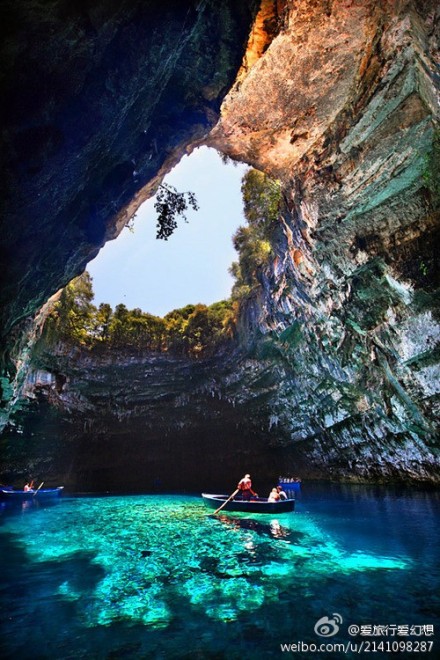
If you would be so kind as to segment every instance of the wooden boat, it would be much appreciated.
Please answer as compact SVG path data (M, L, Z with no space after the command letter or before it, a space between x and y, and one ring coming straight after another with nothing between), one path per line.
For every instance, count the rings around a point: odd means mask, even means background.
M7 488L0 488L0 499L4 501L17 502L22 502L32 500L52 500L59 497L64 487L60 486L56 488L25 491L21 490L15 490Z
M289 512L293 511L295 506L295 499L280 500L276 502L269 502L267 498L258 497L250 500L233 499L224 506L222 511L230 511L252 513L277 514ZM213 509L218 509L229 497L229 495L221 494L212 494L202 493L202 498L207 506Z

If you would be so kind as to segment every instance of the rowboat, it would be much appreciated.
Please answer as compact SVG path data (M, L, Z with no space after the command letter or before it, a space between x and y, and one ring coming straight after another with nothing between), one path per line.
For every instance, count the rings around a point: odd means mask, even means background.
M252 513L277 514L289 512L293 511L295 507L295 499L280 500L275 502L269 502L267 498L258 497L250 500L233 499L226 504L221 511L230 511ZM212 494L202 493L202 497L205 503L209 508L218 509L230 496L223 494Z
M32 500L52 500L59 497L64 487L60 485L59 487L50 489L43 489L26 491L20 490L14 490L6 488L0 488L0 499L4 501L21 502Z

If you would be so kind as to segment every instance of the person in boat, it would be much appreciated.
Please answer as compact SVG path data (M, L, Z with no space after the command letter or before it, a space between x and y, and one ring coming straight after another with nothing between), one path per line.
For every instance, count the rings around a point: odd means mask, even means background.
M277 488L273 487L268 497L268 502L276 502L280 500L280 496L278 492Z
M259 497L257 493L253 491L251 478L249 474L246 474L240 481L237 486L237 489L240 491L242 500L250 500L252 496Z
M279 495L279 498L282 500L286 500L288 499L287 495L281 486L277 486L277 488L276 489Z
M34 488L34 482L33 480L25 484L24 488L24 492L28 492L33 490Z

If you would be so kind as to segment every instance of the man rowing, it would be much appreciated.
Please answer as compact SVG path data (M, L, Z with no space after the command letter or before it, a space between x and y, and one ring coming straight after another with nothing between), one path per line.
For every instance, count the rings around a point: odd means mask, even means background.
M249 474L245 474L245 476L238 482L237 489L240 491L242 500L250 500L252 496L254 497L258 497L258 494L253 491L251 478Z

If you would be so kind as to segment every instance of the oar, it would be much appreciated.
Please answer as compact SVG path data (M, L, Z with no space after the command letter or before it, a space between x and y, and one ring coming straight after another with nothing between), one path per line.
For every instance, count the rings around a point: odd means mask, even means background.
M44 480L37 489L33 495L34 498L37 494L39 490L40 490L44 483Z
M229 501L233 499L235 495L239 492L239 489L236 489L232 495L215 511L213 515L217 514L220 510L224 508Z

